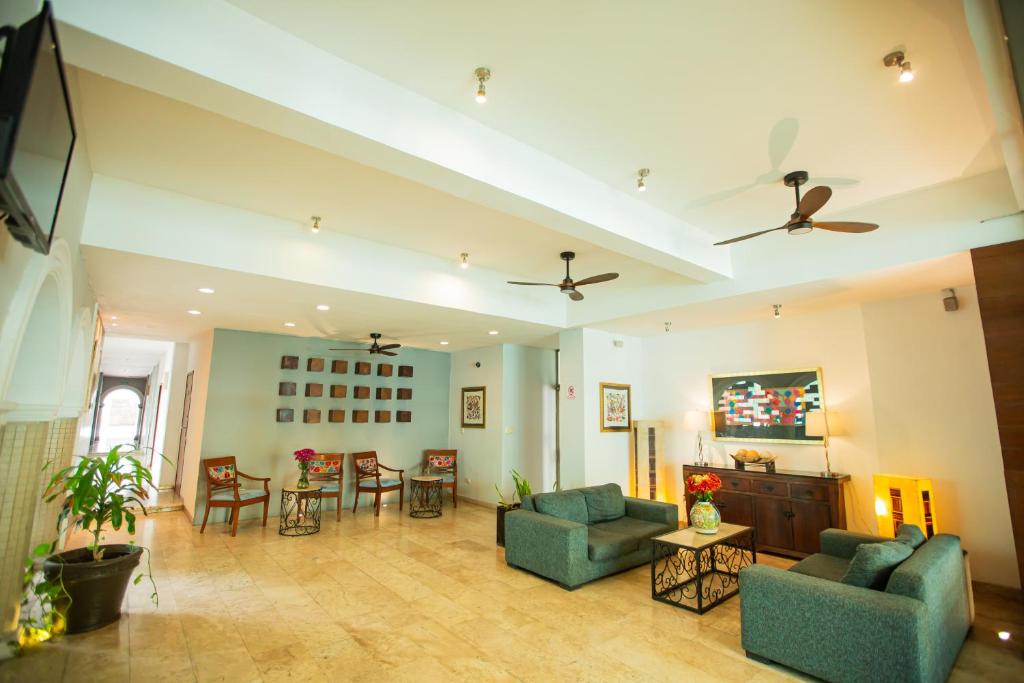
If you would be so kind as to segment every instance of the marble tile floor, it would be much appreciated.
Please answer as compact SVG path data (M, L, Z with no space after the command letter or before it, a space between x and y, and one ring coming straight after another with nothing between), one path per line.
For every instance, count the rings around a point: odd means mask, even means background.
M273 518L263 530L256 521L242 521L236 538L230 538L225 524L212 524L202 536L181 511L152 515L139 524L138 542L152 549L152 568L160 590L159 609L150 603L146 584L130 588L122 621L92 633L67 637L35 648L18 659L0 662L0 681L140 681L493 681L778 681L803 677L779 667L765 666L747 659L740 646L738 598L700 616L650 600L648 567L643 567L567 592L535 576L509 568L494 543L494 510L464 503L457 511L446 505L441 519L412 519L389 505L376 520L370 511L345 512L340 523L326 513L321 534L297 539L278 536ZM952 681L1024 679L1024 627L1019 592L978 590L978 622L960 656ZM996 630L1012 630L1015 638L1006 644L995 637ZM761 554L759 561L786 566L788 561Z

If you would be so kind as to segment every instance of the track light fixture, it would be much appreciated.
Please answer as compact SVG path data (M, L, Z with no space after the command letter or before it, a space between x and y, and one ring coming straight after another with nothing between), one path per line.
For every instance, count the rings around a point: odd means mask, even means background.
M903 51L894 51L883 58L884 65L888 67L897 67L899 70L899 82L904 83L911 82L914 78L914 74L911 67L911 63L905 59L905 55Z
M460 254L460 267L464 270L468 269L469 265L469 255L466 251Z
M781 312L782 304L772 304L773 311L773 315L775 319L781 319Z
M320 230L320 226L321 216L311 216L313 222L311 230L314 234L318 234Z
M646 168L642 168L638 170L637 187L637 191L642 192L646 191L645 179L650 173L650 169Z
M491 76L490 68L483 67L479 67L474 72L478 82L478 89L476 95L476 101L481 104L485 103L487 98L485 82L489 80Z

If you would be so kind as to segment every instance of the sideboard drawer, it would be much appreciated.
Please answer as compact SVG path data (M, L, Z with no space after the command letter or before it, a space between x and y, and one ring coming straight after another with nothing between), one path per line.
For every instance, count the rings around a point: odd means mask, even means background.
M753 491L760 494L784 497L789 497L789 484L783 482L775 481L755 480L753 483Z
M792 497L796 499L814 501L826 502L829 500L827 487L818 485L798 484L795 483L791 485Z
M750 492L750 480L745 478L737 477L721 476L722 484L722 490L729 491L746 492Z

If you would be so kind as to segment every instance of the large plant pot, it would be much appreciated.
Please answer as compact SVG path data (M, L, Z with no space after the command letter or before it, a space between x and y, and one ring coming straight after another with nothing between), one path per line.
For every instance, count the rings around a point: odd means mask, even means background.
M496 539L497 545L501 547L505 547L505 515L507 511L514 510L522 506L518 503L508 507L500 505L497 506Z
M68 595L56 601L56 609L64 616L66 623L66 632L70 634L90 631L118 621L127 586L133 571L141 560L142 547L124 544L103 545L104 559L94 562L91 551L83 547L49 556L44 563L44 575L48 580L57 581L59 576Z

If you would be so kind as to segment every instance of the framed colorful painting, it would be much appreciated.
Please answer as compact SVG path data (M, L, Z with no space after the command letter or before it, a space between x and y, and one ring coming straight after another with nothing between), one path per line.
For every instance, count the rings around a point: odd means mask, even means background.
M462 399L461 403L462 409L461 424L463 428L485 428L486 424L486 387L464 387L462 390Z
M628 432L631 424L631 385L608 383L601 382L600 387L600 431L605 432Z
M806 414L811 411L824 409L821 368L803 369L759 371L710 376L712 415L712 439L720 440L752 442L821 444L823 437L806 435Z

